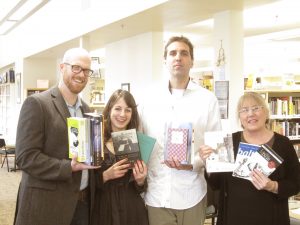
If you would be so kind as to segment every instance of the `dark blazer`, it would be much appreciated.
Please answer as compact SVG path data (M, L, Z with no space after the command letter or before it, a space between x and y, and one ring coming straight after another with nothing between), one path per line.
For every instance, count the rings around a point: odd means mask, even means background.
M66 118L70 117L70 113L58 87L54 87L40 94L33 95L27 98L24 102L20 113L17 131L16 146L16 159L18 167L22 170L22 177L19 189L15 219L15 225L70 225L77 202L81 178L81 172L72 173L71 168L70 159L68 159L68 143L67 122ZM91 170L89 173L90 183L89 187L94 189L94 175ZM82 102L82 107L84 113L90 111L86 103ZM93 196L94 190L90 190ZM91 207L95 204L91 203Z

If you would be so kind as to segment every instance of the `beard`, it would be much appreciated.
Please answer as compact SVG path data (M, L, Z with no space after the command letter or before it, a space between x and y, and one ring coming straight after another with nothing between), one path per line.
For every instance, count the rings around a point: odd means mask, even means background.
M85 79L85 81L81 83L78 83L72 80L72 78L68 77L69 78L64 77L64 79L63 79L65 84L68 88L73 94L79 94L85 87L87 83L87 79Z

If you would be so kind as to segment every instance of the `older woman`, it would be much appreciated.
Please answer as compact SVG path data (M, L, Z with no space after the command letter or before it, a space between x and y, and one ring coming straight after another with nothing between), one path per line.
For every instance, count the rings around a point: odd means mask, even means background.
M239 100L237 110L243 131L233 133L234 152L236 157L239 143L243 142L260 145L267 144L273 148L284 160L282 164L268 177L264 175L259 171L254 169L251 174L251 181L244 179L233 177L231 172L209 174L208 180L213 189L220 189L219 202L219 213L217 221L217 225L256 225L260 224L267 225L290 225L288 206L288 198L296 194L300 191L300 165L293 145L288 138L268 129L269 114L269 110L265 101L258 93L252 92L246 92ZM200 151L200 156L204 161L211 154L212 150L210 146L201 146Z

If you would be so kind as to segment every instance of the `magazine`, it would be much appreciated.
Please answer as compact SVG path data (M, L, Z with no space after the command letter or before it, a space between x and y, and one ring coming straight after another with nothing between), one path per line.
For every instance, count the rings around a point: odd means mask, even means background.
M204 140L205 144L213 148L214 152L206 159L206 168L207 172L211 173L216 172L230 172L234 170L234 153L233 148L232 135L231 133L227 133L223 131L208 131L210 132L205 132L204 136Z
M165 133L165 143L164 160L169 161L169 160L173 160L174 156L181 164L192 164L194 159L194 149L193 130L192 125L191 123L187 123L181 124L180 125L176 127L172 127L172 123L168 123L166 124Z
M264 174L267 176L268 176L275 171L275 170L283 161L283 159L270 147L266 144L263 144L252 156L250 161L253 162L253 167L259 170Z
M235 162L235 168L232 174L233 176L246 179L251 180L250 176L249 175L253 169L254 169L256 164L249 159L254 155L254 153L261 147L258 145L250 144L242 142L240 142L239 145L237 154Z

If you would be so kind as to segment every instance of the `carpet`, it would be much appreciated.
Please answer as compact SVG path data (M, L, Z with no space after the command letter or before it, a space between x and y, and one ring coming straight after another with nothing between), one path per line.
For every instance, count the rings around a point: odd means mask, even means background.
M21 177L21 171L13 172L7 172L7 168L4 164L3 168L0 168L0 225L12 225L14 217L16 201L18 189ZM10 159L10 165L12 168L12 163Z

